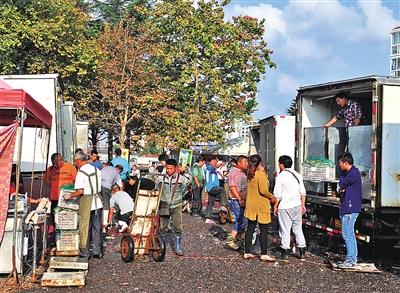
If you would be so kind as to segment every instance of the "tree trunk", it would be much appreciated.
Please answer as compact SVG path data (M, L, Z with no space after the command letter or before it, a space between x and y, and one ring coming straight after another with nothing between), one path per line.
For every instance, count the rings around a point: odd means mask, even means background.
M126 123L127 122L123 121L121 123L120 135L119 142L120 148L125 148L126 136Z
M111 131L109 129L108 134L108 160L111 161L113 157L113 135Z
M97 150L98 138L99 129L98 126L91 125L89 128L90 130L90 139L92 147L93 150Z

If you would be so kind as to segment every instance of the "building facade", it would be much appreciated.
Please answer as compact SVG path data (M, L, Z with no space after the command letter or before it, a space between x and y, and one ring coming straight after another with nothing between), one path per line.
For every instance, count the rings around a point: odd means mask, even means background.
M393 29L391 33L391 41L390 60L390 76L396 77L400 77L400 26L398 26Z

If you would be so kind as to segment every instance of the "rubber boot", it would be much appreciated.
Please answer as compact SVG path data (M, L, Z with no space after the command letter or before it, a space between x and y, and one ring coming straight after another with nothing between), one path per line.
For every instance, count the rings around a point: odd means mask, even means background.
M281 247L281 253L279 259L281 261L285 263L289 263L289 257L288 257L290 253L290 249L282 249Z
M300 248L299 249L299 257L301 261L305 261L305 254L306 248L304 247Z
M174 250L175 254L179 256L183 256L184 254L182 247L182 237L180 236L176 236L175 239L174 246Z

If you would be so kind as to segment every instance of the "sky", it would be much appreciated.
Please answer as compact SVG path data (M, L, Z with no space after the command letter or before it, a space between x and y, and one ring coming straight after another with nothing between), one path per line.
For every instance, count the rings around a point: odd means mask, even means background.
M288 107L295 96L297 87L333 81L371 75L389 75L390 32L395 27L400 25L400 0L389 0L385 1L373 0L344 1L332 0L293 0L289 1L277 0L233 0L225 9L226 17L245 15L265 19L265 38L269 48L273 50L272 61L277 64L277 69L269 69L258 86L258 110L252 115L256 119L260 119L277 114L285 114Z

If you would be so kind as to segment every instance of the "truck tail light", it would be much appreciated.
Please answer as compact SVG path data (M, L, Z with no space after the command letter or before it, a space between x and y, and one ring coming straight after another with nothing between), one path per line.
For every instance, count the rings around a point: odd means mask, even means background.
M377 110L378 106L377 105L378 103L377 102L373 102L372 107L372 115L376 115L377 114Z

